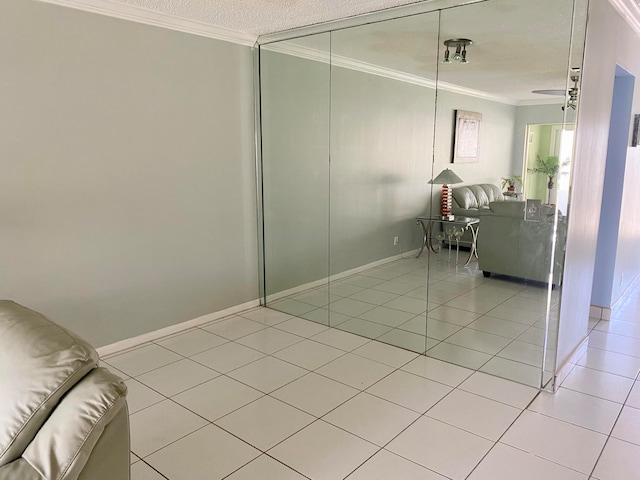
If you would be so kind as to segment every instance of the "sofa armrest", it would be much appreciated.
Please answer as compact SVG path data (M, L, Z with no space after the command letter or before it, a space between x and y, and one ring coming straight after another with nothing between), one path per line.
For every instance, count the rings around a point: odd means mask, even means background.
M20 458L0 467L0 480L43 480L42 476L23 458Z
M96 368L75 385L62 399L23 454L23 458L35 468L45 480L69 480L78 478L105 429L121 410L126 407L126 386L119 378L104 368ZM129 431L125 431L122 436L128 442ZM128 455L124 460L128 464Z

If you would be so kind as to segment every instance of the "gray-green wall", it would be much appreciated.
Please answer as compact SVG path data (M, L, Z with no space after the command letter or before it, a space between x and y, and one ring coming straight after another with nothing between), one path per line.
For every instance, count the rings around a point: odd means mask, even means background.
M0 297L13 299L43 313L100 346L254 300L258 297L254 167L253 162L252 64L250 48L33 1L3 0L0 4L0 232Z

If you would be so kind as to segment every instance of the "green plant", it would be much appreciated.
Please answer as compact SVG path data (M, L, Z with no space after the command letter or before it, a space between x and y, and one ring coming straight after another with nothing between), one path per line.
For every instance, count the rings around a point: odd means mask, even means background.
M511 176L503 177L501 178L502 182L501 184L501 188L505 189L505 186L514 187L517 185L521 187L522 185L522 177L519 175L509 175Z
M533 168L527 168L528 172L536 174L545 174L548 178L547 188L548 190L548 195L547 202L549 203L552 190L554 186L554 179L558 174L560 169L560 165L558 156L549 156L545 159L543 159L538 155L536 155L537 161L537 166ZM562 164L563 166L568 165L568 161Z

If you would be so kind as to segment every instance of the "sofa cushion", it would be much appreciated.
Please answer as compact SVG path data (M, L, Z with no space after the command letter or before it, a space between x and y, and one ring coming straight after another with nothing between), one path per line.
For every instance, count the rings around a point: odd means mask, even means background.
M454 188L452 194L459 207L466 210L476 208L478 208L478 203L477 198L475 194L472 189L468 186Z
M3 300L0 304L0 467L20 457L64 394L93 368L97 366L98 357L94 349L87 343L38 313L11 301Z
M494 214L500 216L511 217L524 218L525 201L498 201L496 202L491 202L490 207Z

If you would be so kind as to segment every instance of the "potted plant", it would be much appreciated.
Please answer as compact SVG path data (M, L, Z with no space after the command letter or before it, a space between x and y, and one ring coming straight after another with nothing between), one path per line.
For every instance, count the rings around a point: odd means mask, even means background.
M536 155L537 161L537 166L533 168L528 168L528 172L536 174L545 174L548 178L547 188L548 192L547 203L550 203L551 191L555 185L554 183L555 177L559 174L560 166L558 156L548 156L545 160L538 155ZM563 166L569 163L566 161Z
M514 194L516 189L516 185L522 187L522 177L519 175L512 175L501 178L502 182L500 187L504 189L507 185L507 192L512 195Z

